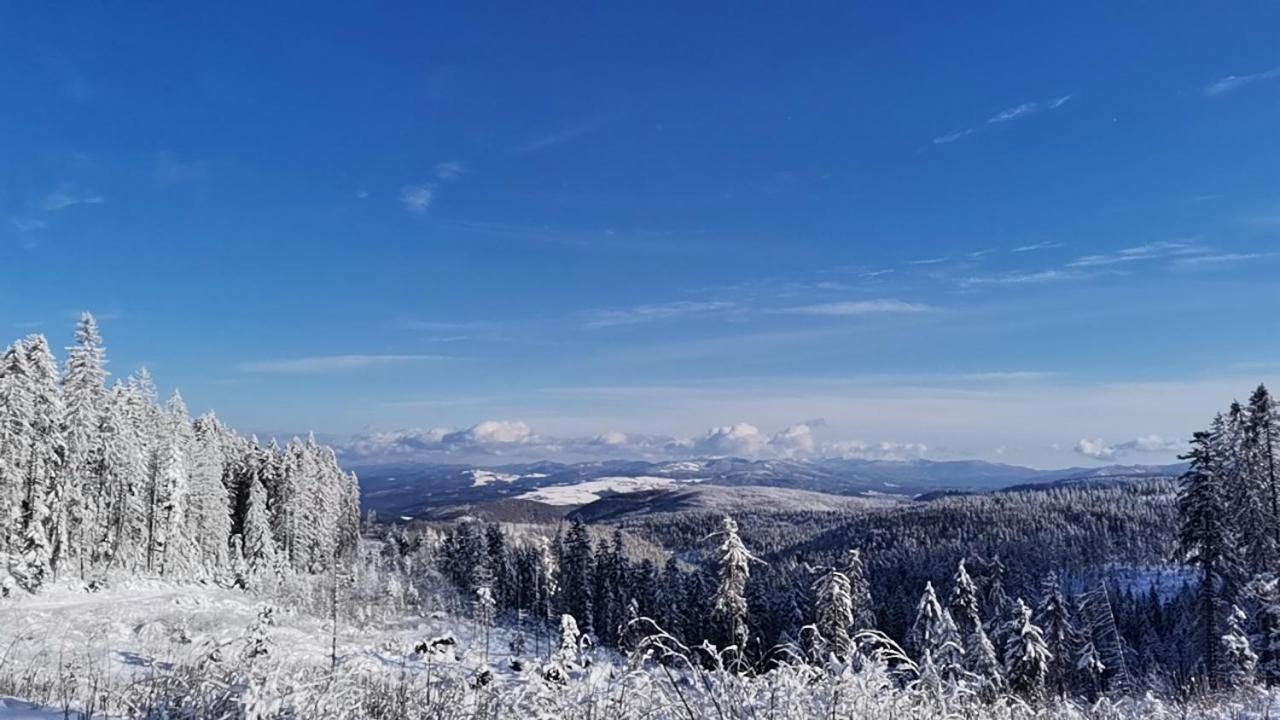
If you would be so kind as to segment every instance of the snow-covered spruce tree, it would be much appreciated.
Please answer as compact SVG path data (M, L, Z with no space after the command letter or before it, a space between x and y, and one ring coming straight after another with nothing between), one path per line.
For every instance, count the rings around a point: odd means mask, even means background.
M1254 441L1250 436L1248 415L1240 403L1233 401L1224 419L1216 423L1213 432L1213 454L1217 461L1227 501L1227 509L1235 520L1236 536L1234 540L1242 567L1241 577L1226 578L1234 584L1240 584L1248 579L1243 575L1269 571L1277 559L1277 545L1273 532L1269 493L1264 477L1256 472Z
M575 519L570 527L562 547L562 557L557 560L560 570L560 580L559 585L561 614L572 615L575 620L575 626L586 633L592 632L593 622L592 590L594 586L593 575L592 549L586 527L580 520Z
M60 510L54 534L60 541L66 535L67 541L58 552L55 562L63 557L77 564L81 578L85 576L92 549L106 522L103 512L110 489L104 479L102 433L107 397L105 385L105 351L94 317L86 312L81 318L75 333L76 344L69 348L62 380L62 410L61 426L66 450L61 474L55 483Z
M859 549L855 548L849 550L846 556L846 561L843 573L848 579L849 583L853 623L852 628L856 631L875 629L877 625L870 584L863 556Z
M1255 485L1265 500L1268 517L1267 529L1270 533L1273 545L1270 560L1274 561L1276 550L1280 545L1280 460L1280 422L1277 418L1276 404L1265 385L1259 385L1250 398L1245 422L1244 441L1246 460Z
M35 546L41 544L47 546L49 570L55 578L69 549L68 522L71 500L71 489L62 472L66 449L61 427L63 411L57 363L45 338L40 335L31 335L23 341L30 403L27 473L29 514L37 513L42 506L44 519L30 518L24 527L24 557L36 557L44 553ZM43 525L48 540L38 540L31 528L35 525Z
M32 409L26 357L20 345L16 344L9 347L0 359L0 550L0 558L7 559L21 550L24 524L23 509L26 500L28 480L26 470L30 453Z
M1012 617L1008 621L1008 642L1005 652L1006 677L1011 690L1030 703L1043 700L1046 680L1052 655L1045 642L1041 629L1032 622L1032 610L1019 598L1015 603Z
M280 561L270 525L266 491L259 482L253 482L250 487L244 524L244 532L242 540L242 551L250 589L257 589L274 580L278 574Z
M190 417L181 395L176 390L166 405L164 412L163 435L160 451L156 501L157 505L157 551L159 555L159 572L163 575L178 578L190 577L195 569L195 542L186 532L185 514L190 500L190 486L194 437Z
M1220 640L1221 648L1221 655L1219 663L1219 674L1222 685L1227 688L1236 689L1254 682L1257 663L1257 657L1251 647L1249 638L1244 628L1247 618L1243 610L1233 605L1227 616L1225 632Z
M225 448L228 433L212 412L196 420L194 426L186 525L187 535L193 539L197 565L205 576L217 576L228 568L228 539L231 534L231 514L228 494L223 482L226 461Z
M964 651L956 625L949 611L942 607L931 582L927 582L916 609L915 619L907 635L908 647L913 650L922 661L927 660L935 667L940 678L947 683L955 683L964 676Z
M818 636L815 640L813 650L817 660L824 661L832 655L840 659L846 659L851 648L850 628L853 624L852 602L849 579L844 573L834 568L825 568L813 586L815 615L814 624Z
M1056 572L1050 572L1041 583L1041 600L1035 611L1034 617L1037 624L1042 630L1045 642L1053 657L1048 668L1047 687L1055 696L1064 696L1068 693L1072 664L1072 650L1075 633L1069 604L1064 594Z
M1224 606L1222 574L1231 564L1230 558L1232 543L1226 512L1226 501L1213 450L1214 441L1212 432L1200 431L1194 434L1189 453L1179 457L1190 461L1190 469L1182 476L1178 504L1180 525L1178 535L1179 548L1184 559L1198 568L1201 576L1198 598L1201 639L1200 667L1210 683L1215 683L1221 634L1219 619L1220 609Z
M1273 577L1255 580L1250 589L1258 605L1257 618L1260 651L1259 655L1258 670L1264 682L1270 687L1280 683L1280 579Z
M737 523L728 515L722 519L721 529L718 535L721 539L717 554L718 584L711 604L716 618L724 630L728 643L738 648L739 655L745 649L748 636L746 590L750 575L750 563L760 561L748 552L739 535Z
M981 694L988 699L992 699L1004 689L1003 670L1000 660L992 643L987 634L981 618L976 586L968 573L963 558L958 564L949 601L949 608L963 643L966 670L975 677Z

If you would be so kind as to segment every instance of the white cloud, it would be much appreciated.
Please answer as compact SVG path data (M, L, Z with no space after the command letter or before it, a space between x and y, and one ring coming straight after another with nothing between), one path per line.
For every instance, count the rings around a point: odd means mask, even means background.
M604 125L608 119L606 116L598 116L583 121L568 128L550 133L516 145L509 148L513 153L531 153L546 150L594 132Z
M1280 68L1275 68L1256 73L1244 75L1229 75L1219 79L1204 88L1205 97L1214 97L1224 95L1251 84L1280 78Z
M967 287L998 285L1018 285L1035 284L1087 277L1081 273L1074 273L1055 270L1043 270L1032 272L1018 272L986 276L975 276L967 278L960 282L962 286Z
M964 128L933 138L932 143L936 145L948 144L971 136L979 132L984 128L998 126L1048 110L1058 109L1072 99L1072 95L1064 95L1046 101L1028 102L1004 109L987 118L981 126Z
M810 305L785 309L781 312L812 315L833 316L859 316L879 314L909 314L929 312L934 308L927 305L907 302L895 299L874 299L868 300L839 302Z
M443 181L453 180L462 177L470 172L470 168L465 163L458 161L446 161L435 164L434 172L435 176L439 179Z
M408 185L401 188L399 199L402 205L410 212L414 214L424 214L432 202L434 194L434 187L427 185Z
M82 204L100 204L105 200L95 192L68 183L62 185L59 189L44 196L37 204L38 209L47 212L55 211Z
M929 447L920 443L904 443L892 442L868 443L860 441L849 441L830 445L826 450L829 456L875 460L906 461L920 459L926 456L929 451Z
M1099 438L1093 439L1085 438L1078 441L1073 450L1078 454L1098 460L1113 461L1137 453L1149 453L1168 454L1177 452L1185 446L1184 442L1152 434L1125 442L1112 445Z
M1046 241L1012 248L1010 252L1018 253L1022 253L1063 247L1064 244L1060 242Z
M441 359L439 355L369 355L351 354L345 355L317 356L278 360L250 362L239 365L240 369L247 372L304 375L347 371Z
M676 301L667 303L645 304L627 308L609 308L595 311L586 323L586 328L599 328L635 324L663 320L720 314L738 308L735 303L724 301Z
M1207 254L1206 247L1194 241L1158 241L1122 249L1113 253L1091 255L1080 257L1068 263L1068 267L1090 267L1105 266L1126 263L1188 257Z
M741 421L732 425L713 428L695 441L694 448L697 453L715 456L756 456L768 443L768 439L756 426Z
M21 232L26 233L33 232L45 229L48 225L45 221L35 218L15 216L10 218L11 224Z

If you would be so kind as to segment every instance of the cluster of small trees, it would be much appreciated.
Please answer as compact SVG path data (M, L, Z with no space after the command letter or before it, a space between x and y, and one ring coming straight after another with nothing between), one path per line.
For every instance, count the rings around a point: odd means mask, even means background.
M1276 403L1265 386L1258 387L1245 406L1233 401L1226 413L1218 413L1208 430L1194 433L1190 450L1184 457L1192 464L1183 478L1178 504L1180 522L1178 540L1183 557L1200 570L1201 577L1197 593L1199 657L1198 671L1214 686L1233 686L1252 681L1259 675L1270 685L1280 681L1280 581L1276 576L1280 555L1280 424Z
M211 413L192 420L178 392L162 405L146 369L108 387L105 350L94 318L86 313L78 324L75 340L61 369L45 337L33 334L11 345L0 358L0 582L7 593L15 583L32 593L52 579L71 576L96 581L111 572L160 575L169 578L259 584L288 571L322 571L353 548L359 528L357 478L341 470L332 451L311 439L264 447L229 430Z

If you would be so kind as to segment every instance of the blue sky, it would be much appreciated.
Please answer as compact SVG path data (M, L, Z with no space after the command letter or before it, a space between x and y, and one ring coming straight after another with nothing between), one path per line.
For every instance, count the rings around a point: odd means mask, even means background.
M416 443L444 457L643 455L668 447L762 455L823 454L986 458L1046 466L1098 460L1162 461L1218 407L1278 373L1277 272L1280 268L1280 5L1155 5L829 4L807 8L645 3L625 7L508 3L462 8L436 3L191 6L21 3L0 7L0 160L0 326L67 344L78 310L100 315L117 376L147 364L162 382L244 430L346 434L426 429L365 440Z

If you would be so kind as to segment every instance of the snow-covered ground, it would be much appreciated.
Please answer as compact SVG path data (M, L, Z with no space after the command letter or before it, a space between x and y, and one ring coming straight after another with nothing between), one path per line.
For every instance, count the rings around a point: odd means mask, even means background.
M553 657L546 637L529 636L523 652L512 653L513 630L494 629L488 638L471 620L445 614L404 612L376 617L369 606L341 608L336 639L337 669L329 670L335 637L329 619L231 590L135 581L94 593L63 587L35 597L0 600L0 720L64 718L63 708L105 710L113 717L156 716L160 706L168 717L482 718L656 719L841 717L856 720L955 717L1008 719L1117 720L1192 718L1280 718L1280 699L1259 689L1179 706L1153 698L1104 700L1091 708L1063 702L1032 709L1015 700L984 706L896 679L874 662L862 670L795 663L757 676L692 665L677 657L666 667L597 651Z

